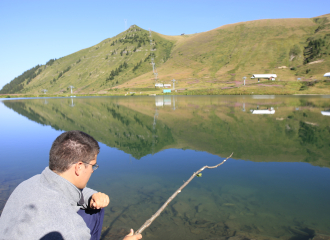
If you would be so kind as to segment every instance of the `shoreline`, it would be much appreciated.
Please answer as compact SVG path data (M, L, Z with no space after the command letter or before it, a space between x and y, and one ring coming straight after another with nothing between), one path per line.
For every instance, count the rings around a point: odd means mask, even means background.
M94 90L96 91L76 92L70 93L70 91L50 93L50 92L44 94L38 91L33 93L9 94L0 94L0 99L5 98L39 98L48 97L95 96L132 96L177 95L288 95L293 96L295 95L300 96L309 95L313 96L320 95L330 95L330 80L318 80L316 81L307 82L297 81L280 81L269 83L265 81L244 85L232 85L232 83L228 83L224 85L210 86L180 86L175 89L167 88L143 87L119 87L103 90L105 89ZM172 90L168 93L163 93L163 89Z
M265 94L261 93L240 93L232 94L234 93L224 94L214 94L210 93L206 94L199 94L196 92L190 92L186 91L188 92L174 92L170 94L158 93L152 93L134 94L130 94L128 95L123 93L113 94L75 94L74 97L67 95L62 94L46 95L35 95L27 94L29 95L19 94L0 94L0 100L13 99L11 100L18 99L31 99L54 98L65 98L88 97L120 97L127 96L125 97L140 96L188 96L186 95L192 96L196 96L211 95L216 96L230 96L230 95L234 96L238 95L243 96L255 96L259 95L270 96L270 95L277 96L325 96L329 95L330 97L330 93L328 94L307 94L309 93L303 94L281 94L269 93Z

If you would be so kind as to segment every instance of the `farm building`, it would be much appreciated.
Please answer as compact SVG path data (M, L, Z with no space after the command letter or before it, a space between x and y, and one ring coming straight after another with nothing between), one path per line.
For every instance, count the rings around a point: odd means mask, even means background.
M275 112L274 108L272 106L270 109L258 110L260 109L254 110L250 110L252 114L274 114Z
M251 79L253 79L257 78L259 83L260 79L266 79L270 80L275 81L275 78L278 76L275 74L255 74L253 75L252 75Z

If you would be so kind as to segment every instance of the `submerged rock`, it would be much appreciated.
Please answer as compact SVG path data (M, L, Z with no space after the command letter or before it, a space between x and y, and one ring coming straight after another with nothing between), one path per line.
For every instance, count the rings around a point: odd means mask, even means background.
M173 204L172 208L177 216L183 216L186 212L188 213L192 211L193 211L193 207L191 207L188 203L181 201L179 201L174 204Z
M302 239L306 239L306 240L310 239L314 239L315 234L315 230L305 227L303 228L294 227L289 227L290 232L292 232L295 236L297 238Z
M199 205L198 205L196 209L197 213L199 213L203 211L204 209L203 205L201 204Z
M112 206L110 210L112 211L110 212L116 212L120 211L120 208L115 206L113 208Z

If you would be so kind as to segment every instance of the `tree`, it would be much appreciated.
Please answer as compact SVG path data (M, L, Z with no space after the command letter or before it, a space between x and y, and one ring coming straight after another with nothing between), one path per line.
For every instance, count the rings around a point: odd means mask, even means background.
M30 81L35 77L37 76L36 71L39 69L40 65L38 65L24 72L24 73L19 76L15 78L9 83L4 86L0 91L0 94L5 94L16 93L23 89L24 88L22 83L27 79L29 81ZM39 70L38 72L40 73Z
M46 65L50 66L55 62L56 58L54 59L50 59L47 63L46 61Z
M290 49L289 55L292 56L298 56L301 52L301 51L300 47L296 44Z

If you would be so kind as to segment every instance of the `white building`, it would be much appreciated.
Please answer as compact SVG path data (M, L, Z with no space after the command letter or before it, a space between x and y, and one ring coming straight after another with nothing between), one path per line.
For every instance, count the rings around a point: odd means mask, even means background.
M164 84L162 83L157 83L156 82L155 87L163 88L164 86Z
M275 74L255 74L253 75L252 75L251 79L255 79L256 77L258 80L259 83L259 79L266 79L274 81L276 80L274 79L278 76Z
M164 88L171 88L171 84L170 84L157 83L156 82L155 87Z
M330 79L330 72L326 73L325 72L324 77L329 77Z
M274 108L272 106L270 109L260 110L250 110L252 114L274 114L275 112Z
M325 116L330 116L330 111L321 111L321 114Z

